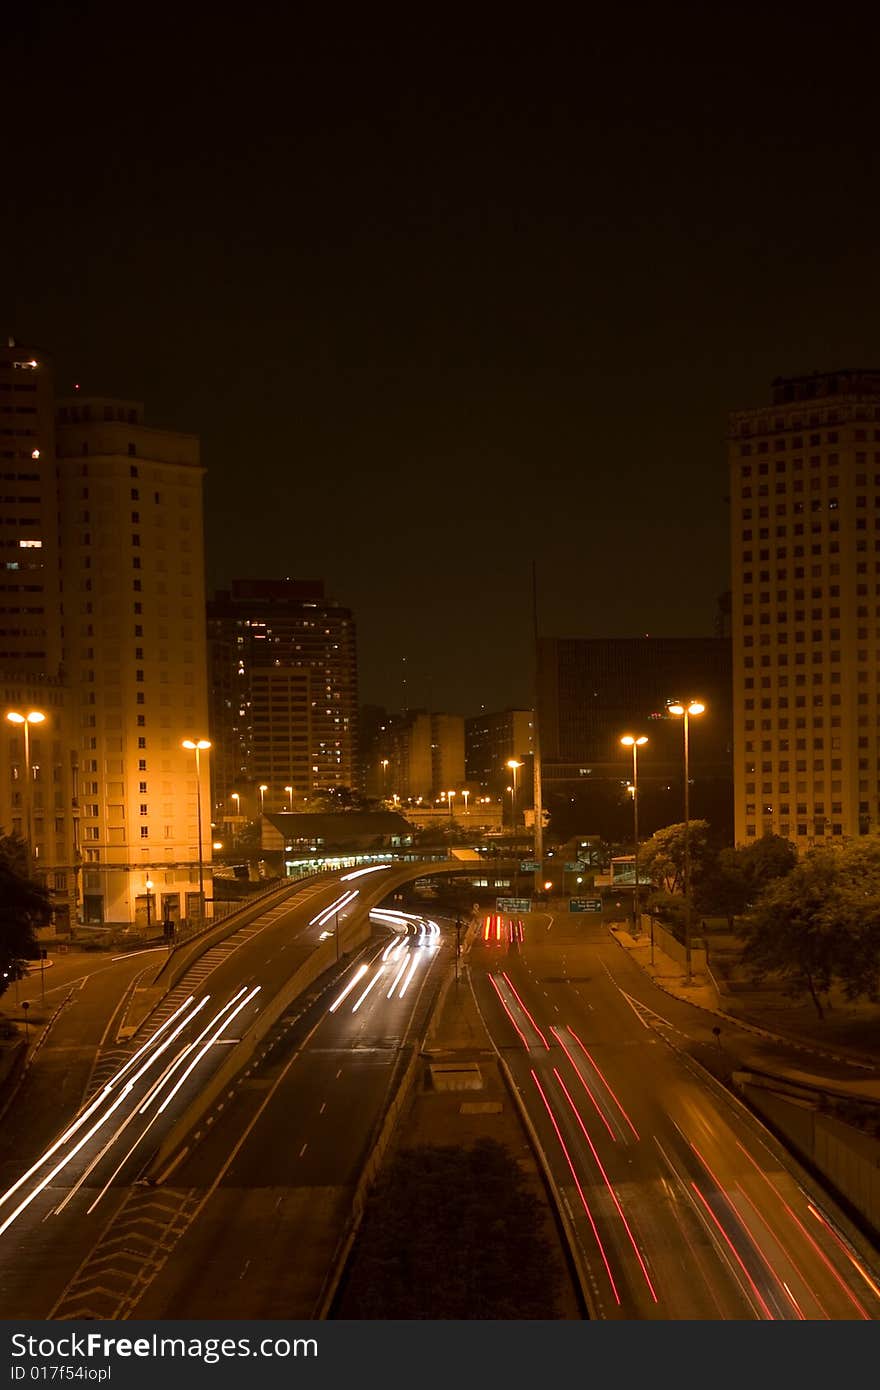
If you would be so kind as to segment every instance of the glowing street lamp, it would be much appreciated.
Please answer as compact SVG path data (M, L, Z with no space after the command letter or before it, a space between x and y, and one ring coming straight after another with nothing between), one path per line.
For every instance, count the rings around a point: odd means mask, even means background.
M640 931L639 867L638 786L638 750L649 742L647 737L627 734L620 737L621 745L632 748L633 768L633 781L632 788L634 831L634 869L635 873L633 901L634 930L637 935ZM653 929L652 931L652 966L653 964Z
M382 769L382 779L381 786L383 800L386 796L387 776L387 768L389 764L389 760L386 758L380 759L380 765Z
M211 741L203 738L195 740L189 738L182 741L182 747L189 751L193 751L195 755L195 762L197 789L198 851L199 881L199 916L200 926L204 919L204 870L202 842L201 785L200 762L201 752L209 750L212 746Z
M31 710L25 713L15 710L8 710L5 716L7 721L22 728L24 741L25 777L25 790L24 805L27 849L30 867L33 857L32 800L29 730L32 725L37 726L46 721L46 714L38 710Z
M260 784L258 789L260 800L260 814L262 818L264 811L264 802L265 794L268 789L267 784Z
M668 714L683 718L684 776L684 815L685 837L684 873L685 919L686 985L692 983L690 875L689 798L689 719L705 712L705 705L696 699L685 702L679 701L671 701L667 703Z
M452 819L453 813L453 804L456 794L455 790L451 790L446 793L448 800L449 813L450 819Z
M151 899L152 891L154 886L153 882L149 876L147 876L145 885L146 891L146 922L148 933L151 925Z
M284 787L284 791L289 794L290 806L290 812L292 813L293 809L293 805L294 789L292 785L287 785Z
M512 772L513 781L512 796L512 825L514 830L516 829L517 819L517 775L518 769L524 764L514 758L507 759L506 765Z
M467 789L463 789L462 794L464 801L464 813L466 817L469 813L468 808L468 799L471 792Z

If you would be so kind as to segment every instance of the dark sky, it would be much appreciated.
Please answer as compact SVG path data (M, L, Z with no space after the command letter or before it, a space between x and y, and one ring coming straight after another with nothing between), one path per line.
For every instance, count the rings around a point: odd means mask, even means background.
M205 461L209 586L240 576L318 576L359 618L362 699L398 706L406 655L409 703L467 711L529 700L532 558L538 561L543 630L564 635L710 634L717 595L727 587L726 410L763 402L776 374L879 363L877 35L844 10L815 23L799 8L729 10L720 28L711 7L620 7L616 20L591 10L581 29L561 28L559 11L533 11L522 29L504 12L414 8L406 25L371 8L368 26L349 28L348 8L333 8L321 29L292 6L251 5L199 26L182 12L126 7L17 7L5 20L1 329L53 352L60 385L145 399L149 421L199 432Z

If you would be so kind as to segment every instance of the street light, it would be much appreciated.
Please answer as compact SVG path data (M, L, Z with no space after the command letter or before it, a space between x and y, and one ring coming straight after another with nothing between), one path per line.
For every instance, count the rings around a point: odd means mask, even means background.
M32 870L34 856L32 822L31 769L30 756L29 729L31 725L38 725L46 721L46 715L42 711L32 710L24 714L15 710L8 710L5 717L8 721L22 728L24 740L25 774L25 795L24 808L29 871Z
M450 821L452 819L453 813L453 804L456 794L457 793L453 790L447 792Z
M289 794L290 806L290 812L292 813L293 809L293 805L294 789L292 785L288 785L284 787L284 791Z
M149 876L146 879L146 923L148 933L151 925L151 895L153 887L153 882Z
M690 849L689 826L690 811L689 792L689 718L701 715L705 710L705 705L696 699L685 702L680 701L668 702L667 709L672 716L683 717L684 776L684 810L685 844L684 870L686 985L692 984L691 927L690 872Z
M382 781L381 786L382 798L384 799L386 794L387 776L387 768L389 764L389 760L386 758L380 760L380 765L382 769Z
M237 818L240 813L240 794L234 792L230 794L230 799L235 802L235 814Z
M184 739L181 746L188 751L194 751L197 786L198 851L199 877L199 920L200 926L204 919L204 868L202 846L201 792L200 757L202 751L208 751L211 747L211 741L206 739Z
M512 826L515 831L517 820L517 775L518 769L524 764L514 758L507 759L506 765L512 772L513 777L512 800Z
M620 737L621 745L632 748L633 768L633 807L634 829L634 867L635 873L633 903L634 929L636 934L640 933L639 865L638 788L638 750L649 742L646 735L638 736L628 734ZM653 930L652 932L652 966L653 964Z
M265 794L268 789L267 784L261 784L258 788L260 799L260 814L262 818L264 811L264 802Z
M469 813L468 806L468 800L470 793L468 789L463 789L462 794L464 801L464 813L466 817Z

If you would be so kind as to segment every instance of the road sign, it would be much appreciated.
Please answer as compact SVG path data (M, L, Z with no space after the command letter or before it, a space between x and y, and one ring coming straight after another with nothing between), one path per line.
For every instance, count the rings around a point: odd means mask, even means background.
M526 913L531 912L532 908L531 899L525 898L503 897L496 897L496 910L500 912L517 913Z
M565 872L576 873L582 872L586 867L583 862L578 860L579 861L569 862L565 863L564 868Z
M571 913L590 912L602 912L602 903L601 899L590 899L570 898L569 908Z
M542 866L536 861L530 860L526 860L520 862L520 871L524 873L536 872L540 872Z

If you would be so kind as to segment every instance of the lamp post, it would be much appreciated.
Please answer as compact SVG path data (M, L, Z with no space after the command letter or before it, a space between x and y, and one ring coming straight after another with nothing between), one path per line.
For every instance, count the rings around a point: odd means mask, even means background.
M265 794L268 789L267 784L260 784L258 788L260 803L260 815L262 818L264 811L264 802Z
M381 791L382 799L384 800L386 796L387 776L387 768L389 764L389 760L386 758L380 759L380 765L382 770L381 787Z
M284 791L289 794L290 808L290 813L294 812L293 811L293 807L294 789L292 785L288 785L284 787Z
M25 777L24 807L28 865L28 871L33 872L34 851L33 840L31 774L29 731L31 725L38 725L46 721L46 715L40 710L31 710L25 714L15 710L8 710L5 717L11 723L22 728L24 741Z
M463 789L462 794L464 801L464 813L466 817L469 813L468 806L468 799L471 792L467 789Z
M447 792L448 803L450 822L453 817L453 804L456 794L457 793L453 790Z
M148 934L151 924L151 895L153 887L153 882L148 875L145 886L146 890L146 922Z
M203 739L186 739L182 741L182 747L195 753L195 761L197 788L198 853L199 879L199 924L203 923L205 914L204 889L204 869L202 843L201 794L200 753L211 748L211 740Z
M690 845L689 822L690 817L689 784L689 717L701 715L705 709L705 705L697 700L668 702L667 707L669 714L683 718L684 775L684 824L685 828L684 865L685 923L686 984L691 985L692 979L691 930L692 914L690 894Z
M512 771L513 784L512 793L512 827L515 832L517 822L517 774L518 770L523 764L514 758L509 758L506 763L506 767Z
M647 737L626 734L620 738L621 745L632 748L633 768L633 808L634 830L634 881L633 910L635 935L640 932L639 857L638 793L638 750L649 742ZM652 933L652 966L653 964L653 931Z

